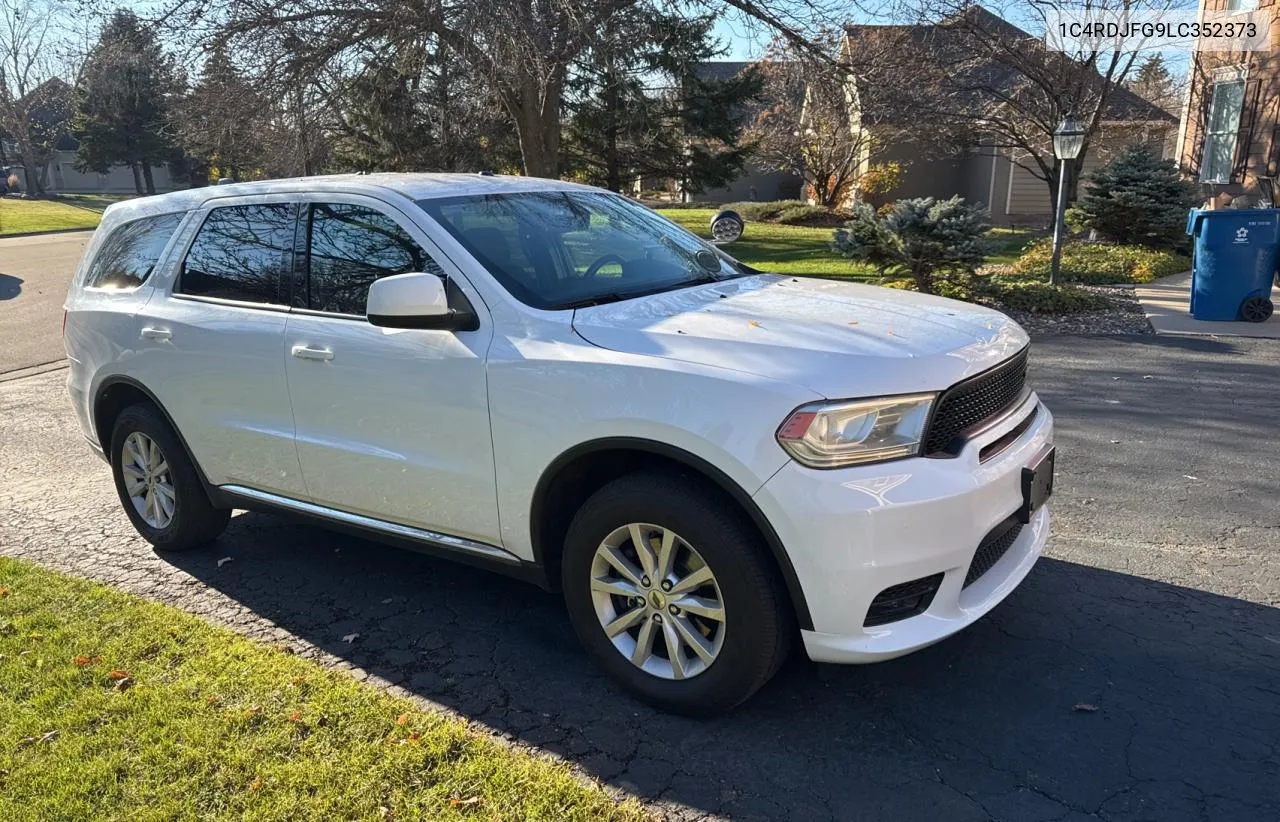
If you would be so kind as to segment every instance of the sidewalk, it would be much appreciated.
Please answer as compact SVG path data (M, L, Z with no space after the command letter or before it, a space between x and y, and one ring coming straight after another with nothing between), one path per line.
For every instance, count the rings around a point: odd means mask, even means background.
M1156 280L1148 284L1136 286L1135 293L1151 325L1157 334L1201 336L1230 336L1280 339L1280 289L1273 288L1272 299L1279 310L1265 323L1233 322L1214 322L1195 320L1190 313L1190 271Z

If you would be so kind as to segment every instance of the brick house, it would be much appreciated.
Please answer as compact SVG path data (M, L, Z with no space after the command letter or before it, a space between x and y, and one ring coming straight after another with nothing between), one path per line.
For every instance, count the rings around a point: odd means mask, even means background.
M1273 182L1280 173L1280 53L1274 49L1280 30L1280 11L1273 0L1201 0L1200 9L1229 12L1272 11L1272 52L1194 52L1178 145L1178 162L1183 171L1201 184L1206 199L1221 207L1238 200L1240 205L1271 205ZM1280 193L1274 201L1280 205Z

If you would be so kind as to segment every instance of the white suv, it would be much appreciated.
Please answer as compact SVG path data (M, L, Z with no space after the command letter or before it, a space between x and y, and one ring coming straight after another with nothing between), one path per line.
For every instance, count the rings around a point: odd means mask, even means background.
M589 654L631 692L666 709L705 715L740 703L770 679L798 635L812 660L847 663L881 661L927 646L970 624L1008 595L1030 570L1047 540L1053 470L1052 415L1025 386L1028 338L1012 320L984 308L898 290L758 273L640 205L605 191L555 181L482 175L330 176L192 190L113 205L107 211L71 287L65 321L70 396L86 437L109 461L124 509L141 535L159 550L181 550L218 538L234 508L283 511L423 551L478 564L562 590L571 621Z

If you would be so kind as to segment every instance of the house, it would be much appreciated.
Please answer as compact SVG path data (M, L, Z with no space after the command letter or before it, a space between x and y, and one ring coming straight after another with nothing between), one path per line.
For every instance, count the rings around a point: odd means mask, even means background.
M74 163L78 141L67 132L66 125L70 117L72 88L61 80L54 78L41 85L30 96L39 95L42 102L31 109L30 118L42 131L56 138L48 160L40 169L41 180L46 193L132 193L136 192L132 168L127 165L118 166L105 173L76 171ZM0 133L0 166L9 165L8 173L16 174L24 191L28 189L21 158L14 141ZM174 182L166 165L157 165L152 168L156 190L161 193L185 187Z
M1193 54L1176 160L1185 173L1201 184L1206 200L1216 207L1280 204L1280 196L1274 193L1274 180L1280 173L1280 57L1274 50L1263 52L1218 52L1198 51ZM1258 0L1201 0L1202 11L1245 12L1258 10ZM1280 19L1280 9L1268 0L1258 13L1270 13L1273 32Z
M1020 146L992 127L983 117L1008 96L1035 93L1034 85L1014 66L1004 62L975 60L974 32L994 42L1038 41L1033 36L979 6L970 6L963 21L899 26L846 25L841 48L841 59L854 68L855 81L850 92L852 129L868 129L876 139L864 140L863 170L873 164L898 163L902 169L900 186L879 199L962 196L967 200L985 204L993 222L1012 224L1044 223L1051 218L1054 206L1051 189L1025 142ZM1106 162L1117 149L1140 141L1162 155L1177 126L1177 118L1122 86L1111 84L1099 134L1094 138L1083 161L1083 173ZM945 134L930 126L928 84L944 89L949 113L969 109L971 125L964 130ZM868 58L868 50L877 48L893 56L879 64ZM1059 63L1058 69L1067 68L1079 75L1078 68ZM1049 157L1046 135L1041 157ZM1028 125L1026 132L1034 135L1038 130ZM1107 82L1097 76L1098 88ZM878 79L867 79L878 70ZM860 72L858 66L873 67Z
M742 175L727 186L707 189L696 194L690 193L684 199L693 202L721 203L747 201L769 201L800 198L803 180L795 174L766 167L757 160L748 160ZM695 75L701 80L723 81L732 79L756 64L755 62L732 61L708 61L697 64ZM752 119L757 112L749 111L747 116Z

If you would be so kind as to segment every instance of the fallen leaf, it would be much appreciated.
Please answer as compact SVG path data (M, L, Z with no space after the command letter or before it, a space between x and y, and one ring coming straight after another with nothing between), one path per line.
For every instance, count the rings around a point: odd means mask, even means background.
M296 686L302 684L305 680L304 676L299 675L294 677L291 681L291 685Z
M1110 443L1113 444L1119 444L1122 442L1119 440L1110 440Z
M290 713L288 717L289 721L295 722L299 722L301 719L301 715L300 711L295 711Z
M210 695L206 697L206 704L211 706L218 703L218 697Z
M749 321L749 326L754 327L762 327L760 323L757 321L751 320L753 321Z
M29 636L34 639L38 639L43 638L43 634L39 632L32 632Z
M1149 380L1153 379L1153 375L1145 375L1141 378L1144 380Z
M1184 475L1184 477L1190 480L1194 480L1198 481L1199 479L1198 477L1191 475Z
M850 321L846 324L851 325L859 325L859 321Z
M250 718L257 715L261 712L261 706L255 705L244 712L245 718Z
M406 713L402 713L396 720L396 724L402 726L408 724L409 720L409 715Z
M257 791L261 789L262 785L262 781L260 778L256 778L249 784L248 789L251 791Z
M129 678L129 674L127 672L117 669L115 669L108 673L108 678L117 681Z
M217 567L220 568L227 563L232 562L234 558L229 556L218 560L217 563Z
M101 662L101 656L95 656L91 657L83 656L76 656L73 661L76 666L85 666L94 665Z
M420 735L418 731L414 731L409 734L408 741L412 742L416 742L420 740Z
M381 603L384 604L390 604L394 601L394 597L389 597L387 598L382 600Z
M471 806L479 804L483 802L483 797L478 796L474 796L466 799L451 798L450 801L451 806L456 807Z
M127 677L116 682L114 689L118 692L122 692L132 687L135 683L134 679Z
M359 633L352 633L347 635L343 636L343 641L349 644L353 643L360 635Z
M4 587L0 587L0 599L6 596L10 593L10 589Z
M1084 703L1079 703L1074 705L1072 710L1078 712L1095 712L1099 710L1097 706L1095 705Z

